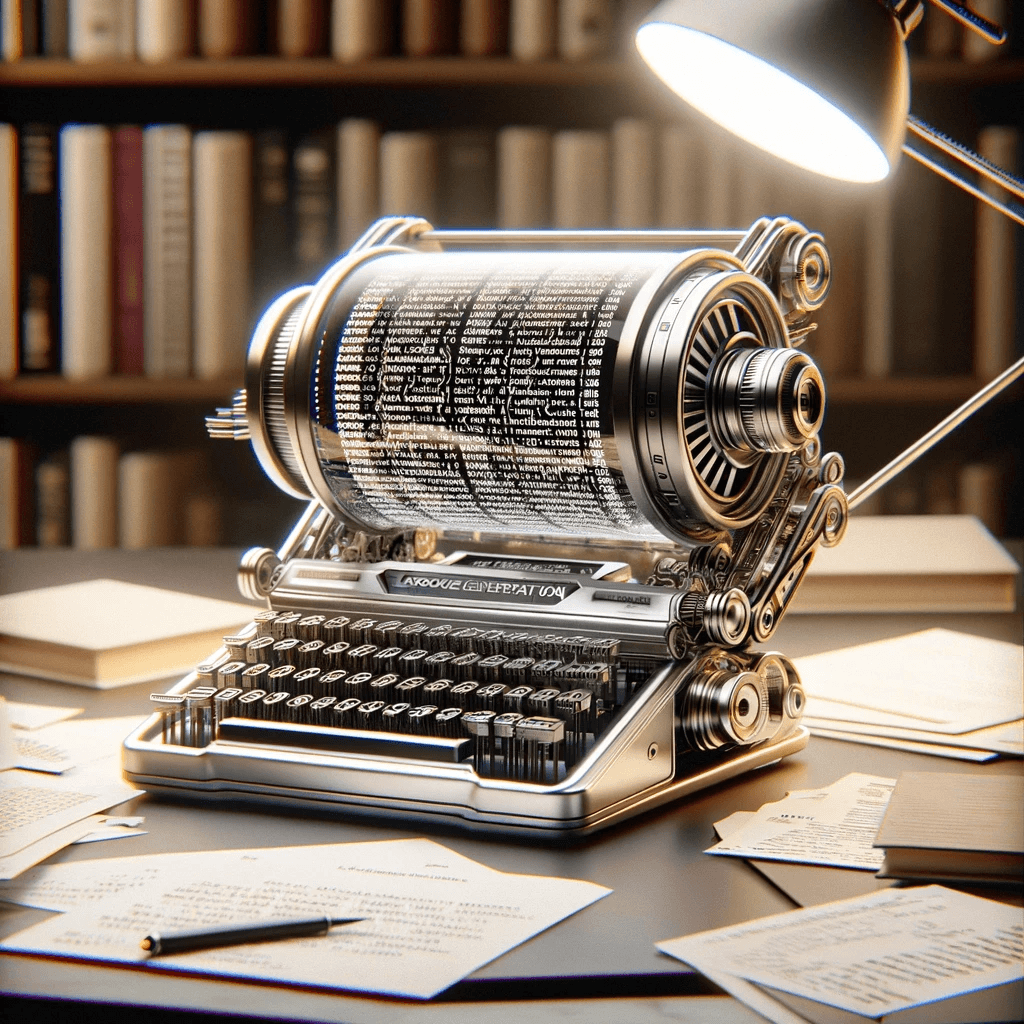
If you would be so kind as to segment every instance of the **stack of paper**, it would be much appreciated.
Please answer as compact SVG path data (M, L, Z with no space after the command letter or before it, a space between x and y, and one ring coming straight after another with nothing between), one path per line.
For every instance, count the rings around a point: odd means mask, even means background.
M974 761L990 760L998 755L1024 756L1024 679L1021 646L943 629L933 629L889 640L880 641L795 660L808 698L804 722L815 735Z
M69 709L40 709L30 706L4 703L3 710L6 721L0 721L6 769L0 772L0 879L11 879L58 850L98 830L97 814L140 794L121 780L120 749L124 737L138 725L138 717L92 720L52 721L63 717ZM52 722L34 729L25 729L25 723ZM111 834L127 834L121 829Z
M0 942L1 949L147 966L151 969L209 974L428 999L503 953L612 891L587 881L501 873L424 838L351 844L223 851L86 861L38 868L17 881L0 884L0 899L62 913ZM153 932L318 916L365 919L322 936L234 946L149 959L139 946L142 939Z

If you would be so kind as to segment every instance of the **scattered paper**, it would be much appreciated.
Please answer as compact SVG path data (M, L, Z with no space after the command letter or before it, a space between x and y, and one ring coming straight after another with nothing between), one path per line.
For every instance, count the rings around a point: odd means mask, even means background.
M144 963L151 969L232 976L417 998L433 997L490 960L611 892L591 882L504 873L488 868L428 840L416 839L357 844L133 858L102 862L115 868L109 885L95 862L60 865L77 907L0 942L2 949L122 963ZM334 930L322 937L230 947L149 959L138 944L151 930L199 927L258 920L272 920L316 913L340 917L366 917L366 921ZM33 873L37 883L53 872L49 867Z
M863 723L867 725L916 729L938 734L960 734L1024 718L1024 681L1021 646L942 629L930 630L795 660L808 699L804 714L812 719Z
M121 817L98 815L87 820L92 823L92 830L75 841L72 845L78 845L145 835L148 831L137 828L146 820L141 816L131 816Z
M791 791L783 800L764 805L707 852L711 854L879 871L884 853L872 846L895 783L893 779L853 773L822 789Z
M6 700L0 695L0 772L18 766L19 755L15 741L14 733Z
M60 774L74 767L74 762L62 748L53 746L19 730L14 737L14 747L16 751L16 766L24 770L45 772Z
M0 856L0 879L15 879L27 870L86 835L95 828L91 816L73 822L69 825L48 833L41 838L6 856ZM0 880L0 887L5 883Z
M7 705L10 713L12 726L19 729L34 730L77 716L83 712L83 708L72 708L30 704L12 701L8 701Z
M729 927L656 943L659 949L689 965L777 1024L804 1021L758 986L872 1018L978 991L1017 984L1024 976L1024 925L1019 908L935 886L917 888L888 890L816 908L798 910Z
M989 750L975 750L971 748L896 739L868 734L849 732L841 730L816 727L811 729L812 734L824 738L922 754L978 763L984 763L995 759L999 755Z
M805 717L801 722L812 730L823 729L890 739L918 744L915 748L927 752L927 745L936 745L946 747L963 747L975 752L988 752L1012 756L1024 756L1024 719L958 734L943 734L912 728L873 725L837 720L833 717L811 718ZM819 709L827 709L831 717L832 711L830 702L817 701Z

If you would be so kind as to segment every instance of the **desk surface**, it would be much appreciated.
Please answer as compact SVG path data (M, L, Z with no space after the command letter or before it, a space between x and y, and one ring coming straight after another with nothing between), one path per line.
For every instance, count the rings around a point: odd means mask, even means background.
M590 879L614 890L610 896L494 961L429 1005L230 982L149 975L141 971L15 956L0 956L0 989L14 995L68 1000L306 1020L485 1020L518 1016L508 1001L530 999L528 1013L538 1021L576 1016L589 1020L760 1020L654 949L655 941L793 909L793 902L742 860L704 856L714 839L712 823L739 809L751 810L794 789L825 785L854 770L892 777L905 770L1021 772L1021 762L1005 760L980 765L814 738L806 750L784 762L747 775L573 845L546 847L437 829L410 831L373 822L292 815L244 808L218 809L141 797L123 806L123 813L144 813L149 834L124 843L74 846L57 855L63 861L165 852L363 841L424 834L498 870ZM0 593L101 576L159 585L232 600L238 552L182 550L139 552L67 552L29 550L0 554ZM1021 643L1023 625L1017 615L874 615L866 616L790 616L779 629L771 646L795 657L939 625ZM2 692L11 699L85 707L87 718L147 711L149 685L104 692L2 676ZM32 909L0 908L0 937L10 934L46 916ZM25 1019L47 1020L45 1003L18 1002Z

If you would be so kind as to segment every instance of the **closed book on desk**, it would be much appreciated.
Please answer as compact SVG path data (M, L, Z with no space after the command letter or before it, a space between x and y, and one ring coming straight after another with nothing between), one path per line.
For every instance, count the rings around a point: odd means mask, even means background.
M982 775L908 771L899 776L874 844L886 851L881 875L905 879L1016 886L1024 886L1024 775Z
M792 611L799 613L1013 611L1015 579L1021 568L976 517L959 515L909 516L852 517L844 540L835 548L819 550L795 597Z
M231 634L250 620L254 607L113 580L101 579L0 596L0 669L102 689L176 675L188 671L220 643L222 636Z

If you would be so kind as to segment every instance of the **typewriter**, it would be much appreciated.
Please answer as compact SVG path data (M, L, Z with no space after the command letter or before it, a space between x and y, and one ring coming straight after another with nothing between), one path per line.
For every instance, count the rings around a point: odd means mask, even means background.
M152 714L123 744L125 776L146 789L213 801L238 800L545 837L582 835L791 754L807 744L800 679L785 655L764 650L819 546L838 543L848 522L842 459L820 447L826 393L820 371L800 348L828 291L831 264L823 238L787 217L761 218L746 231L445 231L416 218L382 219L315 283L280 295L257 326L248 351L244 388L206 423L212 436L249 440L264 471L283 490L308 503L282 547L248 550L239 565L239 589L267 607L176 685L152 698Z

